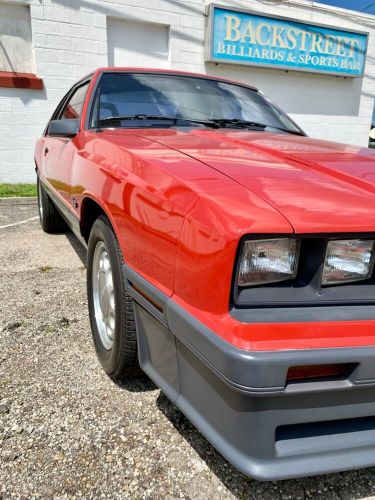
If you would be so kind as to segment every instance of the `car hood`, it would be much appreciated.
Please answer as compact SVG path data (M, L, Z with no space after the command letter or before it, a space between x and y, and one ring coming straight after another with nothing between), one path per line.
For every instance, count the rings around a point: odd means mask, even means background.
M335 143L287 134L262 132L223 130L214 131L204 130L194 130L186 132L177 130L149 130L136 132L137 134L170 148L175 149L210 166L243 186L266 201L288 219L296 233L333 232L362 232L375 231L375 153L370 149Z

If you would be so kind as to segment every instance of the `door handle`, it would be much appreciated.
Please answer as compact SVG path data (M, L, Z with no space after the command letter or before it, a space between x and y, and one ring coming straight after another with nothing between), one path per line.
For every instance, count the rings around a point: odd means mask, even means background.
M46 156L47 155L49 151L48 147L46 147L44 151L44 155Z

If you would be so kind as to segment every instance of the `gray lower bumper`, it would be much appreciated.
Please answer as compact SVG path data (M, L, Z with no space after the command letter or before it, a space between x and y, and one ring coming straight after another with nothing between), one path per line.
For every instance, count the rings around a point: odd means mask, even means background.
M375 348L335 349L252 353L236 348L219 338L186 313L174 302L167 298L130 270L125 271L134 301L141 367L150 377L224 457L242 472L256 479L272 480L326 473L375 465ZM284 385L289 365L339 363L353 363L354 369L346 380ZM130 285L137 284L137 290ZM144 296L138 290L144 290ZM151 302L144 297L151 297Z

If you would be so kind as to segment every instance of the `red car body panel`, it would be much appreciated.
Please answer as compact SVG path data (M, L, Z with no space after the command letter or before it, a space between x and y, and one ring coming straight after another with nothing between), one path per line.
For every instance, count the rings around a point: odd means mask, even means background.
M117 236L126 263L116 268L132 301L139 366L230 463L252 478L274 480L375 465L375 403L373 395L375 384L375 280L323 288L320 277L329 238L375 238L375 154L371 150L294 135L227 128L179 127L107 128L96 130L88 126L98 80L105 71L169 73L165 71L108 68L95 71L88 88L77 134L77 121L60 124L60 106L54 123L36 145L35 156L40 199L48 199L81 240L86 242L98 216L105 212ZM285 236L301 239L299 273L294 281L240 289L234 284L243 240ZM98 271L88 257L88 286ZM88 255L99 247L94 230L90 239ZM106 355L102 343L97 351L101 362ZM115 332L115 339L122 339L127 327ZM123 314L123 301L116 304L117 315ZM88 78L77 83L73 90L88 84ZM61 135L64 128L66 137L51 137L53 130ZM43 202L39 207L43 227ZM110 355L119 353L113 345Z
M80 219L88 198L94 200L107 214L117 235L127 264L226 341L245 350L281 350L375 345L375 321L348 321L250 324L238 321L230 315L229 308L233 273L239 241L246 234L358 233L375 231L375 156L371 150L279 133L219 130L129 129L107 130L100 132L84 129L93 87L102 70L98 70L93 77L85 102L79 134L71 140L57 138L48 140L48 154L44 155L45 137L38 142L35 155L38 173L43 181L54 188L68 209Z

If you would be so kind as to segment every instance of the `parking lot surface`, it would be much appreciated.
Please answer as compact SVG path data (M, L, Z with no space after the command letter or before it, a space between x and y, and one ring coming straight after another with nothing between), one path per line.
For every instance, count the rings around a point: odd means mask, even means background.
M237 498L262 499L354 499L375 498L375 470L371 469L275 483L263 483L250 480L231 467L153 384L145 380L118 387L104 374L97 360L91 339L86 302L84 252L71 234L47 235L40 230L36 215L36 201L0 201L0 485L0 499L15 498L70 498L229 499ZM28 220L25 224L8 225Z

